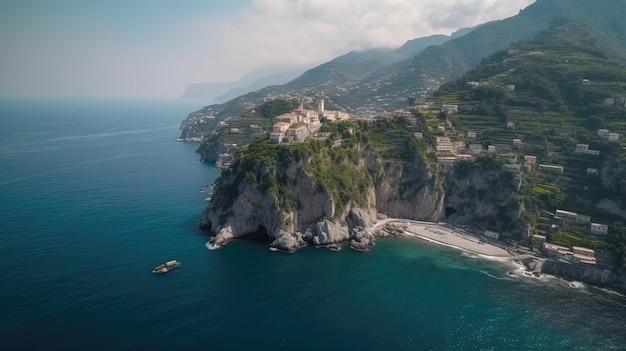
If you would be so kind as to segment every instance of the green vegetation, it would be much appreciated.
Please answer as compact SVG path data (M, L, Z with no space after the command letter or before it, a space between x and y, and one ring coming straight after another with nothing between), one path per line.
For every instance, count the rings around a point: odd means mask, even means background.
M256 109L260 114L263 118L270 119L289 112L298 107L298 102L295 100L282 100L279 99L275 100L271 100L262 104Z
M360 122L359 125L361 131L368 141L379 157L386 159L395 160L410 161L419 158L434 162L433 155L427 152L429 147L434 142L434 138L430 131L429 123L437 117L414 112L412 117L399 117L379 119L372 122ZM422 133L423 139L417 139L413 133Z
M372 182L369 173L361 161L361 156L355 148L336 147L334 148L328 148L323 150L312 158L311 163L304 167L305 171L318 186L329 194L339 209L347 205L352 201L362 207L368 207L368 190Z
M563 174L541 171L533 167L522 173L522 183L518 195L524 209L522 217L539 232L550 235L550 240L565 246L579 245L623 255L624 238L599 238L586 234L584 228L566 226L553 233L551 226L552 220L544 217L545 213L563 209L591 216L595 222L611 224L621 219L592 206L605 197L624 205L626 182L618 179L626 179L626 157L622 149L626 144L625 102L626 92L626 59L613 41L585 26L564 18L556 18L550 26L533 40L518 43L489 57L459 80L442 86L436 94L441 103L453 103L459 105L459 113L449 119L457 130L475 132L479 137L474 141L485 145L494 145L499 149L510 149L521 159L525 155L537 156L537 162L564 166ZM587 173L587 169L608 170L614 180L609 187L602 184L599 176ZM620 142L609 142L598 137L597 131L600 127L622 135ZM576 144L588 144L590 149L599 150L600 156L574 154ZM512 139L521 139L524 145L517 147L512 145ZM468 85L468 82L480 82L478 87Z
M355 136L347 132L349 128L359 128L354 124L347 123L337 124L332 127L340 135L346 136L341 145L332 147L330 140L310 140L302 143L292 144L270 144L267 138L257 138L246 147L241 148L238 152L238 163L232 167L245 174L245 181L256 185L261 189L274 195L282 202L281 206L287 210L294 209L297 204L297 198L292 188L297 180L289 179L284 172L290 164L307 161L303 169L309 176L321 189L329 194L339 209L353 201L360 206L367 207L367 195L371 180L370 176L362 161L362 156L355 148L357 140Z
M244 114L237 118L226 121L227 127L220 129L218 139L227 144L232 144L243 145L248 143L255 135L270 131L274 123L274 118L282 114L287 113L298 106L297 100L285 100L278 99L268 101L253 109L248 110Z
M568 247L576 246L580 246L590 248L596 250L603 250L609 247L608 246L607 243L596 236L591 235L587 234L582 231L571 228L567 228L565 229L561 229L554 233L549 236L550 242L560 245Z

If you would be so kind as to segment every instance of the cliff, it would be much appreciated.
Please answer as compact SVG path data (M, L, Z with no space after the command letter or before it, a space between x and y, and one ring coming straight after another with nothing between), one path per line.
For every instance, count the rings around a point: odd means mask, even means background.
M421 159L417 157L409 162L386 161L378 157L371 155L369 161L369 169L375 176L375 183L376 207L378 212L394 218L403 218L435 222L441 220L444 215L444 199L440 176Z
M212 201L202 215L201 227L217 233L213 241L215 245L223 245L231 239L254 233L266 237L274 248L291 252L307 244L320 246L352 240L352 247L365 250L374 244L373 234L367 231L375 218L374 192L363 164L338 161L338 164L325 162L325 156L342 157L328 147L318 154L284 146L275 146L260 142L245 150L248 154L240 153L232 167L228 168L216 182ZM361 196L351 198L346 194L358 190ZM348 178L357 181L351 184L345 184ZM334 182L345 185L340 188L334 186ZM353 151L352 156L356 155L356 149L339 149ZM330 175L330 179L322 178Z
M479 223L487 229L502 231L506 235L517 237L521 237L523 224L520 220L521 207L516 198L516 178L512 173L504 168L502 163L488 157L482 157L473 162L459 162L447 172L444 178L444 185L446 190L445 203L446 213L448 221L462 224Z
M559 276L589 284L626 293L626 269L620 269L615 271L589 266L584 266L561 261L549 260L539 260L532 259L524 263L531 270L552 275Z
M446 218L446 207L453 208L457 224L478 224L493 230L515 232L518 223L519 207L513 194L512 177L497 161L489 158L459 162L449 169L439 170L436 165L428 162L416 152L407 153L402 160L385 158L373 147L367 134L354 124L347 123L327 140L313 140L297 144L271 144L265 139L257 140L239 150L232 165L223 171L221 176L216 182L212 200L202 215L201 227L216 234L213 244L222 245L233 239L254 233L270 241L271 247L291 252L307 244L320 246L350 241L352 248L366 250L375 244L375 235L389 235L384 231L373 232L369 230L379 212L389 217L437 222ZM348 124L352 133L344 133Z

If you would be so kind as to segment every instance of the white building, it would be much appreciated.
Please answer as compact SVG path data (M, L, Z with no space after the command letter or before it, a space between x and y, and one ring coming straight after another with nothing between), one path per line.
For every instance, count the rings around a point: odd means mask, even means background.
M599 170L594 168L587 168L587 173L588 175L592 175L596 176L599 175Z
M609 130L605 129L598 129L597 134L600 137L604 139L608 139L609 135Z
M620 137L618 133L609 133L608 138L609 141L619 141L619 137Z
M607 235L608 233L608 225L601 224L597 223L591 223L590 226L590 233L596 235Z
M577 144L575 149L574 151L575 153L593 155L599 155L600 153L600 151L599 150L595 150L589 149L589 145L587 144Z
M476 138L476 133L471 131L469 131L466 133L466 137L469 138Z

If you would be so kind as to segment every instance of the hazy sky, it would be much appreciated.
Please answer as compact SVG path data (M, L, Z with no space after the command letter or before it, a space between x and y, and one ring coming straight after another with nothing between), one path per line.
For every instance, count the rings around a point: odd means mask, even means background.
M115 96L138 97L179 97L189 83L211 81L234 81L253 69L292 66L314 66L351 50L373 47L397 47L407 40L434 34L448 34L457 29L515 15L535 0L0 0L0 96Z

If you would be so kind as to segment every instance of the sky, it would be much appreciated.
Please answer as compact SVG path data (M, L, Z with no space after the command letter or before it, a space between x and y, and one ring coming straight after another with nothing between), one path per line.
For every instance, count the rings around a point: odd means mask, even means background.
M289 70L295 68L310 68L353 50L381 47L398 47L408 40L435 34L449 34L458 29L512 16L535 0L122 0L0 0L0 96L69 97L74 96L105 97L179 97L190 83L235 81L253 70Z

